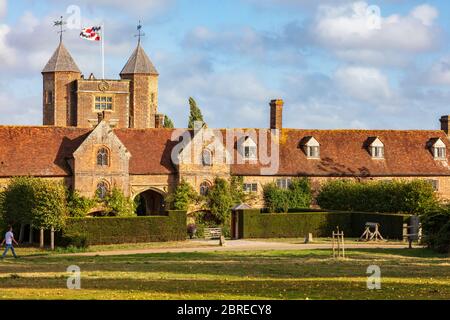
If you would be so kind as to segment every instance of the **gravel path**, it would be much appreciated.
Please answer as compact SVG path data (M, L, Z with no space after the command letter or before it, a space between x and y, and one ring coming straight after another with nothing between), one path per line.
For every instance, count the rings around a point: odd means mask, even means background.
M249 250L254 251L263 250L267 251L276 250L296 250L331 249L331 244L299 244L279 242L263 241L234 240L232 241L227 241L224 247L219 246L218 241L198 241L199 246L190 246L182 247L182 243L180 243L180 247L143 249L131 250L118 250L80 253L74 254L66 254L60 256L107 256L130 255L134 255L158 253L178 253L201 252L228 251L245 251ZM369 244L364 243L360 244L347 244L345 249L388 249L404 249L408 247L407 244L398 244L372 243Z

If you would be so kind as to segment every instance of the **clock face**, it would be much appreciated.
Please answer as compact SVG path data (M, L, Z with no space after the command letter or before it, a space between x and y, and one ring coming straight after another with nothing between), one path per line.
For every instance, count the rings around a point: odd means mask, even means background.
M103 92L108 90L109 89L109 85L108 82L104 81L102 81L98 86L99 90Z

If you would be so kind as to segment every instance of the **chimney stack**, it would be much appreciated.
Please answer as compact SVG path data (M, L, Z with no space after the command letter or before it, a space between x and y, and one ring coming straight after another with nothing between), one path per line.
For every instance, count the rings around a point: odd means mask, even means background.
M446 115L448 116L442 116L440 120L441 124L441 130L442 130L448 135L449 135L450 129L450 116Z
M156 114L155 117L155 128L164 128L165 115L163 114Z
M275 129L281 130L283 126L282 123L283 111L284 101L281 99L275 99L277 100L272 100L270 103L270 129L274 130Z

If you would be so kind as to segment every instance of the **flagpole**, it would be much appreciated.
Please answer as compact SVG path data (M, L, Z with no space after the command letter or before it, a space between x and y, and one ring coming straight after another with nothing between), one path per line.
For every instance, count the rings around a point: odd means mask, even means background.
M105 54L104 39L105 31L104 24L102 24L102 35L101 39L102 61L102 78L104 81L105 77Z

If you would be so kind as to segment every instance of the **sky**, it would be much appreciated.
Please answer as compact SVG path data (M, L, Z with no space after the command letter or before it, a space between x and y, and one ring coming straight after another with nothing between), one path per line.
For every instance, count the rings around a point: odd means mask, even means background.
M269 103L271 99L284 98L284 127L312 129L439 129L439 117L450 113L450 1L441 0L429 1L386 0L374 1L322 0L145 0L0 0L0 125L42 125L42 69L58 45L59 37L52 23L62 15L69 22L64 37L64 42L83 74L101 76L101 50L99 44L79 39L80 27L104 23L106 78L116 79L136 45L136 26L141 19L145 36L141 43L160 74L159 110L173 119L177 127L186 127L189 113L188 99L192 96L196 99L209 126L215 128L265 128L269 126Z

